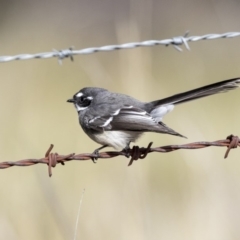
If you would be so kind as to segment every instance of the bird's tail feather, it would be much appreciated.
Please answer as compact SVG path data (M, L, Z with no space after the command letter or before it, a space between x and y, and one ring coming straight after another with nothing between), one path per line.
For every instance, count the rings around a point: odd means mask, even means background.
M181 137L186 138L187 138L187 137L181 134L170 128L165 124L163 122L159 122L158 125L160 126L160 130L158 131L159 130L155 130L155 132L165 133L168 134Z
M158 106L172 104L178 104L204 97L219 93L226 92L230 90L232 90L240 86L240 78L234 78L236 79L232 79L219 82L202 87L192 90L174 95L163 99L154 101L149 103L150 107L152 109Z

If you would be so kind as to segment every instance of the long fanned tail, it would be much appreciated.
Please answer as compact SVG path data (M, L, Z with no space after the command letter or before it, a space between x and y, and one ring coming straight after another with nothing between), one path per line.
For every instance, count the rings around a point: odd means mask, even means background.
M174 104L173 105L182 103L212 95L214 94L226 92L230 90L236 89L240 84L240 78L236 78L234 79L226 80L202 87L192 90L174 95L163 99L154 101L149 103L151 109L155 108L157 106L172 104Z

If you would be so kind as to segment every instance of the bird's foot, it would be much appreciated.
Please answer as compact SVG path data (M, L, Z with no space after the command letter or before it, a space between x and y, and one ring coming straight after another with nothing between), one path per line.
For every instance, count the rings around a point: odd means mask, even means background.
M99 153L99 149L100 150L104 148L109 146L107 145L103 145L102 147L95 149L93 153L91 154L95 156L91 157L91 158L93 162L93 163L97 163L98 158L100 157Z
M129 158L130 156L130 149L131 151L130 144L132 142L129 142L122 151L123 152L124 152L126 157Z
M97 163L97 161L99 157L99 149L97 149L93 151L92 155L96 155L95 156L91 158L93 162L93 163Z

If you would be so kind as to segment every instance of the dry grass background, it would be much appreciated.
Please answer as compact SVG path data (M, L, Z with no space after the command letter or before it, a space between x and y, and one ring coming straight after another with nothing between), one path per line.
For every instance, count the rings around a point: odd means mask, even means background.
M90 239L187 240L232 240L240 238L239 222L240 218L240 154L238 150L232 151L227 161L223 159L225 149L210 148L193 151L179 151L167 154L152 154L142 161L135 162L132 167L127 167L128 159L120 158L101 160L95 165L90 162L74 162L55 168L51 180L47 176L47 167L42 165L22 168L15 167L0 172L0 239L73 239L75 223L81 191L86 189L82 205L77 239ZM65 101L84 86L101 86L111 90L129 94L144 101L156 99L218 81L240 76L239 66L240 58L239 38L190 43L191 51L178 52L171 47L142 48L81 56L76 56L73 63L66 59L61 67L55 59L19 61L0 64L1 80L0 156L2 161L42 156L50 143L55 143L55 151L60 153L81 152L90 152L98 146L82 133L79 126L75 109ZM11 0L0 2L0 55L12 55L22 53L34 53L66 48L73 45L78 49L88 47L153 39L164 39L183 34L187 29L193 35L239 31L240 5L238 1L163 0L159 1L130 0L112 1L108 0L56 1ZM174 112L165 117L165 122L174 129L187 136L188 140L175 137L155 134L147 134L139 141L139 145L145 145L154 140L154 145L179 144L201 140L212 140L221 139L231 133L239 134L239 108L240 90L225 94L218 95L177 107Z

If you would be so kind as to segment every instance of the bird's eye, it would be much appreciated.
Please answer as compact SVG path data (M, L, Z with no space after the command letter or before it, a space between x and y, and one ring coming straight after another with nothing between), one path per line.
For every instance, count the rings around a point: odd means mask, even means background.
M83 97L84 96L80 97L80 101L82 102L86 99Z

